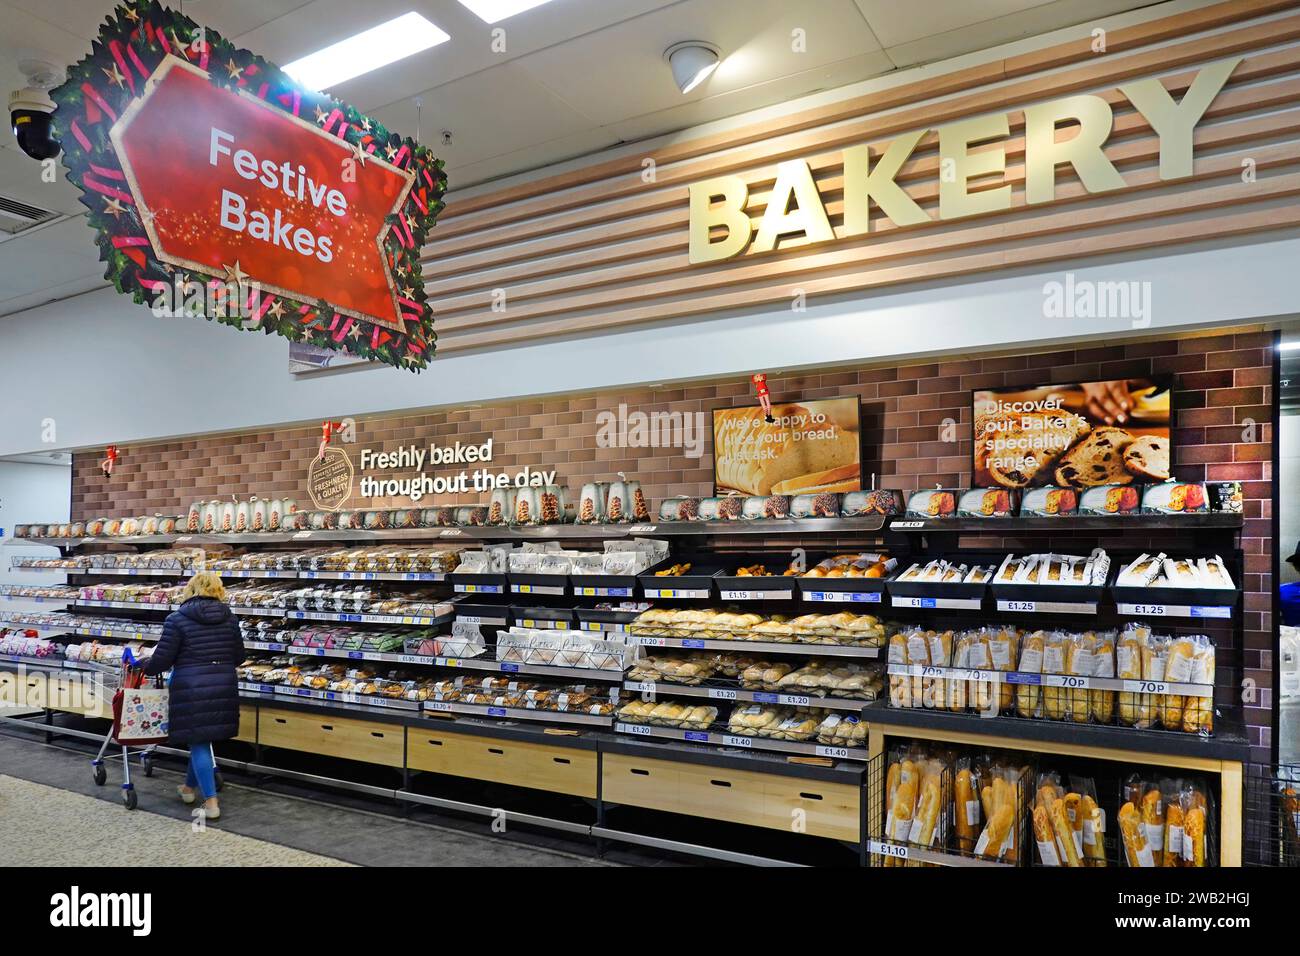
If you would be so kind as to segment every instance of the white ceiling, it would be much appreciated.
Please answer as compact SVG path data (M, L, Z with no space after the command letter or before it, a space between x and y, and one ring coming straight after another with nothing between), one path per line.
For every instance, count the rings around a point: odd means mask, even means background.
M172 0L172 5L273 61L284 63L383 21L415 9L451 35L451 41L330 90L399 131L434 143L442 130L452 131L451 146L437 145L455 189L867 79L899 68L950 57L1150 4L1152 0L604 0L555 0L489 27L456 0ZM0 243L0 315L99 285L102 271L89 233L80 220L79 192L66 181L48 185L6 132L0 135L0 194L74 217ZM33 54L65 65L83 57L114 0L0 0L0 93L22 86L17 59ZM661 54L670 44L685 39L709 40L723 51L721 67L687 97L678 93ZM493 51L495 28L503 28L504 52ZM795 30L801 30L806 49L791 49Z

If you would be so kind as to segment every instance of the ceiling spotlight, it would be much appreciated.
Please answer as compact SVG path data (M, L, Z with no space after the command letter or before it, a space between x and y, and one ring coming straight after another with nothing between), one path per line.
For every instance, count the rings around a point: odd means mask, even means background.
M685 41L674 44L665 51L664 55L670 66L674 80L682 94L688 94L708 77L719 65L719 50L715 45L701 41Z

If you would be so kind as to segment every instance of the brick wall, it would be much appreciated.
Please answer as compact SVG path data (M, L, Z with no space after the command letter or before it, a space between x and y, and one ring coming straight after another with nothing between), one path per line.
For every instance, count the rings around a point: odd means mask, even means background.
M1246 711L1253 742L1263 760L1271 743L1273 625L1271 620L1272 410L1271 334L1252 330L1173 340L769 377L775 401L858 395L863 407L865 474L878 473L878 486L908 490L936 485L965 486L971 481L970 389L1174 373L1176 475L1183 480L1241 480L1246 494L1246 521L1241 543L1245 556L1244 676L1255 682L1259 695ZM712 473L706 436L704 458L690 460L677 449L597 448L597 414L625 403L630 410L703 413L707 429L710 409L753 402L748 378L728 378L716 382L659 389L633 389L557 399L523 401L474 409L358 421L356 446L390 450L402 444L479 443L494 438L493 471L519 468L558 469L557 482L571 487L624 472L640 480L654 507L663 496L711 494ZM319 441L319 426L126 447L111 481L99 476L96 453L74 455L72 518L183 511L191 501L232 495L293 496L305 501L305 473ZM1100 537L1118 546L1142 547L1147 541L1116 534ZM942 423L957 421L957 441L941 441ZM476 495L421 503L470 503ZM1255 441L1243 441L1253 421ZM368 506L354 496L349 506ZM1022 544L1042 547L1042 538ZM430 474L458 471L450 466Z

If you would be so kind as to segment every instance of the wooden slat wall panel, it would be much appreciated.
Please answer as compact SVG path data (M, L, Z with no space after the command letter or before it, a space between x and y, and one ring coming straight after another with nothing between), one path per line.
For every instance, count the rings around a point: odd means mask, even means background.
M654 183L641 181L641 156L610 160L461 200L451 194L446 219L425 251L426 277L443 353L787 302L797 287L808 296L860 293L892 285L1259 232L1295 228L1300 172L1300 0L1235 0L1186 15L1114 31L1107 38L1107 54L1083 53L1078 42L820 108L755 128L746 128L648 151L657 163ZM750 185L749 215L757 221L766 205L778 160L808 160L838 240L821 246L785 239L774 253L742 255L716 264L692 265L687 262L687 184L718 175L737 175ZM1089 195L1066 166L1058 171L1057 202L1027 208L1024 199L1024 106L1078 92L1100 94L1116 111L1106 153L1125 177L1126 189ZM1012 209L945 222L937 219L938 124L987 112L1007 112L1011 136L988 147L1005 149L1005 177L972 187L1012 184ZM1148 123L1116 88L1125 80L1155 75L1177 100L1204 64L1232 55L1244 57L1197 128L1194 176L1171 184L1156 175L1159 143ZM876 156L899 132L930 129L897 178L933 220L901 229L874 208L870 234L845 240L843 235L841 147L867 142ZM1247 160L1256 166L1257 182L1233 182ZM500 289L505 293L506 309L493 310Z

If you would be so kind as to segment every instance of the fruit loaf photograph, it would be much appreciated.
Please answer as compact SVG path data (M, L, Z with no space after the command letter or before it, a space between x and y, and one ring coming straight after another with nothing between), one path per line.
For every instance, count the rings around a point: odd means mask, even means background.
M861 490L861 464L860 400L853 397L771 405L771 423L759 407L714 409L713 416L715 494L719 496L738 493L749 496L834 494Z
M1170 398L1171 378L1141 378L1027 387L976 390L972 393L974 430L973 459L974 482L976 486L1019 488L1048 485L1076 489L1167 481L1171 475Z

